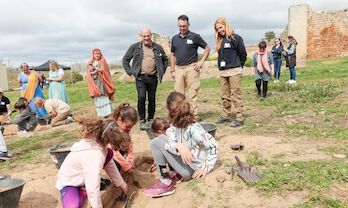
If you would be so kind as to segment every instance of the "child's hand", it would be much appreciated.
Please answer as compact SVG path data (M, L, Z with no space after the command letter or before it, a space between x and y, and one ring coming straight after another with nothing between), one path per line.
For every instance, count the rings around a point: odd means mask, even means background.
M187 164L192 163L190 162L194 159L190 150L185 146L180 143L177 143L176 148L178 151L184 163Z
M207 174L205 171L201 170L197 170L193 173L192 178L196 179L199 178L205 178Z
M123 183L125 184L121 186L121 188L125 194L126 193L128 192L128 187L127 183Z

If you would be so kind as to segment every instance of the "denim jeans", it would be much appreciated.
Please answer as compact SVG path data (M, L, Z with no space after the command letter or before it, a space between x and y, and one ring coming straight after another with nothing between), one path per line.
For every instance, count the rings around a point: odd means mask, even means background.
M278 80L280 79L281 67L282 62L281 58L275 58L277 59L273 59L274 63L274 77L275 81L277 78Z
M158 82L157 77L156 75L147 76L145 75L139 75L136 79L136 85L138 96L138 104L137 106L140 119L140 120L144 120L146 119L145 114L146 110L145 109L146 99L146 95L147 93L148 101L148 119L153 119L155 112L156 102L156 91Z
M295 67L289 67L290 71L290 80L296 80L296 71Z

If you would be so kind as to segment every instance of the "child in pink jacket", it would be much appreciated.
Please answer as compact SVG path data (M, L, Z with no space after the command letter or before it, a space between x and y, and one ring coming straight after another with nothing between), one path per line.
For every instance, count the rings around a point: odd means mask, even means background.
M83 127L82 131L83 139L73 145L69 154L65 159L58 173L57 178L56 187L61 191L62 204L64 208L72 208L83 207L86 197L93 208L98 208L103 207L101 199L100 188L101 174L103 168L116 186L121 187L124 192L127 192L128 187L119 172L113 160L112 161L113 154L112 150L116 151L125 147L129 146L130 139L127 133L121 133L116 123L112 121L103 121L97 118L91 119L83 119L76 119ZM109 145L112 149L107 148Z

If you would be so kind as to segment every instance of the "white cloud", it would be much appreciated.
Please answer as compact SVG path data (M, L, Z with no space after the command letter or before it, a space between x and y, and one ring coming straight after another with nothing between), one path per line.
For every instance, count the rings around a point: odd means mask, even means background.
M106 0L95 1L89 0L29 0L0 0L0 56L6 60L10 59L14 66L26 61L32 65L43 63L48 59L55 59L62 63L84 62L88 60L92 49L97 47L101 49L109 61L120 59L131 43L137 41L137 35L140 28L144 26L150 26L152 31L165 36L172 36L178 32L176 19L181 14L187 14L190 18L191 25L189 29L202 35L213 48L214 46L214 37L213 24L217 17L224 16L229 20L236 32L241 34L246 44L254 43L261 39L266 31L274 30L278 36L287 23L288 6L293 4L308 3L315 10L339 9L348 8L346 1L338 0L325 1L287 0L280 1L272 0L253 1L249 0L240 1L234 0L199 0L194 1L180 0L173 1L165 0L152 0L147 1L133 0L122 1Z

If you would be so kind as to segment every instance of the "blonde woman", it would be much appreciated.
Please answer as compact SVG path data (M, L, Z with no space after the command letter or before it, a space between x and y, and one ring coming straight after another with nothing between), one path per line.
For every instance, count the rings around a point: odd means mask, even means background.
M220 73L220 79L221 97L223 104L223 109L221 118L218 119L216 123L219 124L228 124L232 127L239 127L243 126L244 118L243 105L241 95L241 88L240 88L242 76L242 69L246 60L247 56L243 40L239 35L235 34L232 28L226 20L225 18L219 18L215 21L214 26L216 41L216 45L215 50L218 54L218 66ZM236 119L231 119L230 115L232 103L233 103L236 109Z
M50 82L49 85L49 98L51 99L55 98L61 100L66 103L68 103L67 91L66 90L66 85L64 81L64 72L62 68L59 68L59 66L57 62L53 60L50 60L49 63L49 67L50 71L49 72L49 77L46 79Z
M33 70L30 70L29 65L26 63L22 63L20 67L22 71L18 76L18 81L21 87L21 95L26 98L28 102L31 109L35 110L37 118L38 117L43 117L47 116L47 112L43 109L38 108L35 106L33 102L37 97L44 98L44 95L42 90L39 84L42 80L40 75Z

